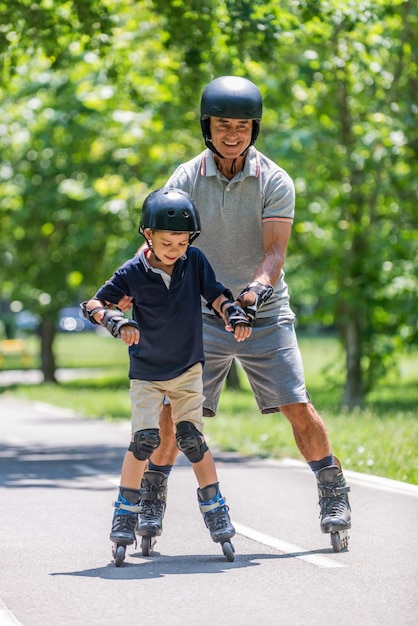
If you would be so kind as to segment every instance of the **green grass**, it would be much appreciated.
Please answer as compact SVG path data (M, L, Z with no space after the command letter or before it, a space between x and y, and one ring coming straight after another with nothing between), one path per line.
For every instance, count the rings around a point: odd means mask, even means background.
M418 402L418 353L403 356L398 371L392 371L370 395L365 408L350 412L341 410L342 357L337 341L331 337L300 337L300 344L304 360L307 385L314 404L326 422L335 454L340 457L345 468L418 484L417 444L418 440L417 406ZM129 365L125 345L111 337L84 333L80 335L58 335L56 349L59 367L84 367L101 368L100 375L55 385L15 386L0 391L20 397L72 408L86 417L102 417L108 419L130 418L127 371ZM215 448L247 454L281 458L286 457L301 458L295 444L289 423L281 414L263 415L259 413L245 376L240 372L243 391L224 390L216 419L206 419L205 432L210 445ZM35 365L37 349L36 341L31 338L30 347ZM340 383L331 382L331 371Z

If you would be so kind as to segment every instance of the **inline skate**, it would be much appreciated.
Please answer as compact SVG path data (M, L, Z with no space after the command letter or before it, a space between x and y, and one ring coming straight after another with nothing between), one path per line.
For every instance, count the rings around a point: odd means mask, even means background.
M347 493L351 490L347 485L338 460L335 456L334 459L335 464L319 470L317 479L320 511L320 522L322 533L330 533L331 543L334 552L339 552L344 549L348 549L348 531L351 527L351 510Z
M140 511L139 496L139 490L126 489L121 487L118 499L113 505L115 509L110 536L112 543L112 554L116 568L119 567L125 559L126 549L128 545L136 544L136 540L135 529Z
M235 534L235 529L232 524L228 512L230 508L226 505L226 501L220 493L218 483L197 490L199 507L204 519L205 524L209 530L212 540L216 543L221 543L224 556L231 562L235 559L235 550L233 545L230 540Z
M164 515L166 506L167 490L167 477L161 472L153 470L145 471L141 484L140 494L141 502L141 511L135 531L137 535L141 536L141 550L143 556L149 556L153 549L156 542L156 537L161 535Z

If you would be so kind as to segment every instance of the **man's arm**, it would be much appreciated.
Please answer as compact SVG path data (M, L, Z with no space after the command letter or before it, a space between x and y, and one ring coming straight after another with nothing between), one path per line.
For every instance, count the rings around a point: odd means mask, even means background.
M263 224L263 242L264 252L263 257L255 272L252 283L249 284L237 298L243 308L251 306L255 304L258 298L258 294L252 287L254 283L267 287L276 284L284 264L287 247L291 232L291 222L275 220L266 220Z

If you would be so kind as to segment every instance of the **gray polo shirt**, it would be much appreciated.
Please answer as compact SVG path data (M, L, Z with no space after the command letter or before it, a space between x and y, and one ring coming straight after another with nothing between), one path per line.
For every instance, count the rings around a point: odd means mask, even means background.
M202 250L208 258L214 269L218 280L230 289L236 298L245 285L253 280L254 274L264 254L262 234L263 221L269 220L293 222L295 198L293 181L285 171L252 146L248 152L243 170L230 181L218 170L211 151L207 149L193 159L179 166L165 185L183 189L191 195L196 203L201 219L202 232L194 244ZM277 314L280 306L288 303L288 291L282 271L272 296L259 312L259 317L266 317Z

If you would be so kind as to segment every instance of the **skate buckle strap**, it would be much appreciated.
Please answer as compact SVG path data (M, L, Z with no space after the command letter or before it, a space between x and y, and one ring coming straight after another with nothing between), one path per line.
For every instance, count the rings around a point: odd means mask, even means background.
M337 497L344 494L350 492L351 488L348 486L338 486L332 483L320 485L318 490L320 497Z
M122 503L118 501L114 501L113 504L114 508L120 510L124 510L129 511L133 513L140 513L142 509L141 505L139 503L135 505L127 505Z
M203 513L205 513L221 508L226 505L226 501L224 497L221 496L219 499L212 503L208 502L199 503L200 511Z
M146 487L140 487L140 494L141 500L164 500L166 495L165 493L165 489L160 486L154 485L153 484Z

